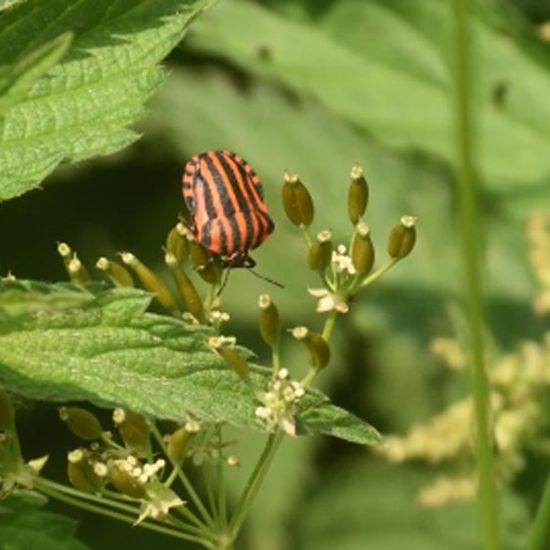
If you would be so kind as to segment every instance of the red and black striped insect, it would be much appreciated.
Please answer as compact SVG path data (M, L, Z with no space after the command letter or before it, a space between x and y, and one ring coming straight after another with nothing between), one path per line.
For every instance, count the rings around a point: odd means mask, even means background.
M198 242L205 248L218 256L226 267L254 267L255 263L249 255L249 251L259 246L274 230L274 223L269 215L265 204L261 181L249 164L239 156L227 150L211 151L194 155L186 165L183 178L183 197L191 218L191 231Z

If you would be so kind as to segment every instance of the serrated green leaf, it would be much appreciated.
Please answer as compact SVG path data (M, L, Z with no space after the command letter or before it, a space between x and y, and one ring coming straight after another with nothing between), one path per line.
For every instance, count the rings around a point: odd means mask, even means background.
M207 421L228 423L257 430L265 430L265 425L253 414L258 404L252 389L240 379L208 345L207 338L213 334L209 329L184 323L174 318L145 312L152 296L136 289L103 290L101 286L93 285L80 289L71 285L48 285L37 283L13 281L0 281L0 338L0 385L27 397L53 401L86 400L103 407L123 406L151 417L181 421L191 415ZM301 401L302 411L297 420L303 434L322 433L356 442L368 444L376 441L375 430L352 415L327 403L327 397L311 389ZM254 387L265 388L272 372L262 367L252 366L251 376ZM26 291L30 294L26 301L21 298Z
M365 129L383 143L398 148L421 149L452 163L455 155L452 119L452 88L445 83L445 62L436 63L438 57L447 58L447 41L443 52L419 35L414 48L423 52L424 62L421 68L416 63L417 71L405 70L401 63L387 64L389 43L394 47L394 56L400 57L400 50L407 50L414 29L386 13L383 20L386 48L369 49L364 30L372 14L371 2L346 2L349 10L334 32L301 22L287 20L258 5L241 1L230 4L222 3L197 25L190 44L197 50L224 57L254 74L283 84L299 95L315 97L348 121ZM536 183L550 174L550 158L546 153L550 146L550 129L546 123L548 115L546 106L534 111L530 106L541 103L538 98L550 92L550 76L522 55L517 47L477 23L474 27L481 45L478 56L482 62L480 74L490 73L491 77L482 76L478 96L480 130L478 156L481 173L494 188ZM503 80L510 83L510 98L505 109L494 105L493 91ZM239 31L243 21L254 21L245 34ZM440 4L436 11L446 13L446 5ZM375 16L384 13L384 7L377 6ZM429 10L434 2L420 2ZM451 18L446 16L446 29ZM348 34L347 23L353 31Z
M3 54L2 65L26 63L25 75L35 78L53 61L60 49L39 56L46 44L52 45L70 30L74 35L74 40L63 61L53 66L14 102L7 97L0 136L0 201L19 195L34 187L62 161L71 162L114 152L136 140L139 135L128 127L140 117L144 110L144 104L163 80L163 71L156 65L181 39L192 20L210 4L211 0L144 0L111 2L106 0L52 0L47 2L28 0L0 13L0 50Z
M63 58L69 47L73 38L72 32L67 32L48 42L25 56L11 67L6 68L5 72L0 79L0 116L11 105L24 98L25 94L30 86Z
M84 550L88 547L75 538L76 525L75 521L60 514L49 512L42 509L47 500L39 494L26 491L19 491L14 493L0 503L0 550L22 550L29 549L52 550Z
M297 432L299 435L311 433L322 433L326 435L330 435L347 441L359 444L368 445L377 443L381 441L381 436L374 428L350 413L336 406L326 403L312 408L301 414L297 423Z

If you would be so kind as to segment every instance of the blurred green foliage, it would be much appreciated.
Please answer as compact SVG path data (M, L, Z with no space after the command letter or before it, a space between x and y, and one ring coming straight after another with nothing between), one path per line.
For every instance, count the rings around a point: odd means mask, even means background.
M366 217L381 258L387 235L402 213L419 216L419 240L413 254L354 304L350 315L337 326L332 363L321 382L337 404L346 406L384 431L403 431L415 421L424 420L466 391L467 382L453 383L428 350L430 339L456 331L449 310L455 303L461 275L457 259L451 170L452 145L448 51L451 36L448 3L431 0L300 0L268 1L222 0L191 29L189 40L166 60L170 75L149 104L149 112L139 129L144 138L119 154L58 169L39 190L0 205L0 272L47 280L65 278L55 252L55 241L67 240L91 267L98 256L128 248L152 265L161 263L163 238L183 208L180 191L181 168L194 152L228 147L248 159L263 180L268 204L276 223L276 232L254 255L260 272L286 285L281 291L239 269L232 273L223 298L232 319L229 327L248 348L257 343L256 302L258 293L269 290L282 312L285 327L303 324L321 326L305 287L315 285L315 277L308 271L302 238L284 217L279 195L284 168L296 170L310 189L316 203L315 231L330 227L337 238L346 241L350 230L345 208L349 170L355 161L364 166L372 194ZM540 1L524 0L478 7L474 22L478 64L477 105L481 123L477 137L486 234L478 236L486 251L486 288L490 332L498 349L513 350L523 338L539 338L544 327L530 315L530 299L536 289L527 262L527 248L522 225L529 212L550 205L550 85L549 45L536 37L535 26L550 17L550 11ZM368 459L366 450L320 439L286 441L257 503L241 547L261 550L327 548L389 550L407 548L475 548L475 514L466 506L433 512L417 510L413 492L428 476L425 468L384 467ZM533 461L513 491L502 492L507 527L520 535L508 539L513 549L521 539L548 466ZM91 527L99 520L87 515L79 532L90 547L110 550L140 539L134 531L125 539L124 527L101 520L101 529ZM52 413L50 422L22 444L44 449L60 427ZM244 467L233 476L238 487L260 446L248 439L236 451ZM289 344L283 355L290 366L299 350ZM165 539L145 535L161 549Z

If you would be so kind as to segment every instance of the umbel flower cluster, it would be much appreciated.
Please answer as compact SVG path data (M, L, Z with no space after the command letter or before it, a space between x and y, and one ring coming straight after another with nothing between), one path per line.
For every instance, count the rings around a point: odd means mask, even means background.
M300 230L306 245L306 261L319 278L319 286L308 291L317 301L317 312L324 317L320 331L302 325L283 329L278 308L268 294L260 295L258 301L258 328L263 341L271 350L271 370L249 365L251 354L239 346L235 338L222 333L229 316L222 308L222 293L228 274L228 263L201 245L196 239L192 225L179 222L169 231L164 246L164 262L172 280L168 282L130 251L121 251L116 258L100 257L95 267L112 286L123 288L141 286L152 294L157 304L185 323L208 327L206 344L236 375L235 383L245 383L256 400L249 414L259 427L270 433L266 447L242 495L228 529L219 531L211 513L225 514L225 494L208 510L187 476L186 469L195 465L205 474L205 490L211 500L211 473L217 471L223 487L223 465L238 466L239 458L224 453L233 442L223 440L221 424L190 417L180 425L162 425L163 432L150 419L130 410L114 409L111 429L106 429L92 411L73 406L60 408L60 418L83 443L67 454L67 475L73 489L37 475L48 457L25 463L22 458L14 423L15 414L11 397L0 391L0 496L16 486L38 489L51 496L75 503L79 497L87 508L128 521L194 541L222 541L224 545L234 540L276 448L284 435L298 435L298 417L307 398L316 396L309 386L331 360L329 340L337 317L347 313L355 296L412 251L416 239L415 218L404 215L389 234L386 261L375 271L375 251L368 224L363 219L368 204L369 190L362 168L354 165L348 190L348 217L351 223L351 236L347 244L333 243L331 231L322 228L314 237L310 234L315 212L313 200L308 190L296 174L286 172L282 189L283 205L289 220ZM295 378L280 357L280 341L283 334L302 345L309 366L302 378ZM82 286L93 281L91 272L67 243L58 243L58 252L72 282ZM185 502L175 490L175 481L185 492Z
M281 326L279 312L268 293L261 295L258 302L260 332L263 340L271 348L273 376L267 388L254 388L259 403L255 416L271 430L280 428L291 436L296 434L294 418L300 409L299 402L318 373L330 360L329 338L337 316L348 312L354 297L412 251L416 241L415 218L405 214L389 233L387 244L387 259L378 269L373 270L375 263L375 248L371 238L371 228L363 219L369 202L369 188L362 168L355 164L351 170L347 201L347 215L351 223L351 235L348 244L333 244L331 230L322 229L313 237L310 232L315 216L314 201L309 191L297 174L286 171L282 188L282 200L285 212L290 222L300 230L306 245L306 257L309 268L318 274L321 286L307 290L317 301L316 311L327 316L320 332L301 326L289 329L290 336L303 344L307 353L310 369L302 380L293 380L291 374L280 366L279 345ZM117 288L134 286L136 278L169 313L188 322L212 326L214 333L207 343L214 352L219 354L241 379L250 384L248 360L240 351L234 338L221 335L222 324L230 318L221 308L221 294L227 276L226 267L220 258L202 246L184 223L180 222L169 233L166 240L164 261L173 278L172 289L164 280L130 251L119 252L119 261L102 257L95 264ZM71 280L78 283L84 283L91 280L89 272L66 243L59 243L58 249ZM204 299L188 270L189 266L210 287Z
M522 343L516 352L502 355L489 360L488 376L490 388L491 417L495 435L497 472L501 482L510 481L525 467L527 449L534 450L530 444L540 432L544 432L547 422L545 408L550 387L550 332L546 332L541 342L529 341ZM437 507L453 502L465 501L474 499L477 491L477 480L474 474L473 443L471 430L473 411L472 399L468 398L453 403L429 421L425 423L414 425L405 436L388 436L377 451L395 462L420 459L432 464L462 464L460 474L442 476L418 493L418 503L428 507ZM531 217L527 225L527 233L530 244L530 258L535 276L542 284L542 292L534 298L533 307L536 314L543 315L550 313L550 224L547 217L538 214ZM466 360L457 341L449 338L437 338L432 343L432 350L454 372L465 369ZM550 449L540 448L535 451L549 455Z

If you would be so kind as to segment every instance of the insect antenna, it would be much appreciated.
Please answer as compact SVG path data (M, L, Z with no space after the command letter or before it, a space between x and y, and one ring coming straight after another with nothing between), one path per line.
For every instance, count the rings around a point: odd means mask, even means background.
M260 274L255 271L251 268L247 266L246 270L258 278L262 279L280 288L285 289L284 285L266 276Z
M220 286L220 287L217 292L217 296L219 296L221 294L225 287L228 281L230 272L231 271L230 269L226 269L224 275L222 283Z

